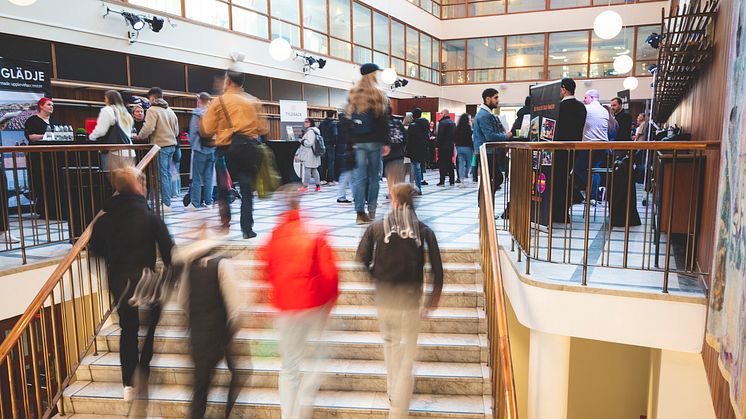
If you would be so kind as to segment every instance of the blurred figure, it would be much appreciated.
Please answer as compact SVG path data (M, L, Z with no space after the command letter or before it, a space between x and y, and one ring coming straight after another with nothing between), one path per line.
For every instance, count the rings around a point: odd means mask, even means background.
M473 154L473 141L472 136L473 134L470 122L471 118L469 114L465 113L459 117L455 133L455 143L458 156L457 160L459 176L462 181L458 186L464 188L469 177Z
M235 270L230 261L217 249L220 242L208 239L206 227L203 225L201 239L174 251L173 263L181 271L180 290L180 301L184 304L189 324L191 351L194 367L193 397L189 417L193 419L202 419L205 415L208 393L215 368L220 360L225 358L231 376L224 417L229 417L241 387L241 381L235 369L235 362L229 350L230 343L239 327L237 323L241 308L246 302L241 300L241 293Z
M304 169L302 181L303 185L301 189L302 192L307 192L310 180L313 180L315 185L315 191L319 193L321 181L318 168L321 164L322 157L314 152L318 138L321 135L313 120L306 118L304 121L304 132L300 142L301 144L299 153L299 157Z
M407 132L407 150L406 154L411 160L414 183L417 188L417 193L421 195L422 191L422 186L428 184L424 180L423 174L427 163L428 155L428 134L429 136L428 120L422 117L422 111L419 107L412 110L413 121L409 126Z
M157 305L152 306L149 313L147 329L142 349L138 351L138 332L140 324L137 308L129 306L128 301L132 296L145 267L155 270L157 248L166 267L171 266L171 252L174 245L165 223L148 208L146 197L145 174L130 165L116 170L112 172L112 183L118 194L105 204L103 209L105 213L95 221L91 242L92 252L106 260L108 271L108 283L119 317L119 324L121 328L120 351L124 401L132 401L135 395L135 383L138 387L138 399L147 396L147 383L149 375L149 366L153 353L154 332L160 317L161 307ZM137 384L134 376L138 370Z
M199 128L203 116L212 98L210 94L203 92L197 96L197 106L193 111L189 129L189 140L192 152L192 177L190 189L191 204L196 208L205 208L212 205L213 178L213 174L215 167L215 147L211 137L203 138L200 133Z
M346 196L346 187L353 191L353 171L355 167L355 155L352 146L349 142L351 126L351 122L349 118L345 117L344 113L340 113L337 128L336 161L336 165L339 169L339 182L337 186L337 203L348 204L353 203Z
M319 352L310 356L312 365L305 369L307 373L301 374L300 369L306 351L309 338L318 339L323 331L331 310L338 296L338 273L333 251L327 239L326 232L303 219L300 210L300 196L295 185L284 185L277 193L284 200L288 209L281 216L269 239L257 252L257 258L263 268L260 272L260 277L271 284L272 303L279 311L276 324L279 334L279 349L281 360L281 370L279 380L279 389L282 419L310 417L314 398L319 386Z
M453 161L455 145L455 135L456 125L451 119L448 109L441 110L441 118L439 123L436 142L438 149L438 163L440 180L437 186L445 186L445 177L448 177L450 186L453 186L455 182L454 175Z
M531 114L531 108L530 110L531 102L531 96L527 96L525 99L524 106L520 108L517 112L516 119L511 129L513 136L518 136L518 131L521 129L524 117ZM527 135L521 133L521 137L527 137Z
M322 160L322 167L321 171L322 181L322 185L327 184L334 186L336 182L336 149L338 134L338 123L335 117L335 111L331 110L326 110L326 117L319 125L319 129L324 141L326 149L325 155Z
M414 384L413 363L415 359L420 318L438 305L443 283L443 271L440 252L435 234L428 226L418 220L411 202L416 189L410 184L397 184L392 195L392 209L383 220L376 221L368 227L358 247L356 256L368 269L376 284L376 304L378 309L379 323L384 341L384 354L387 373L387 390L391 403L390 418L407 418ZM433 292L427 299L422 312L420 303L423 292L425 253L426 249L432 266L433 278Z
M410 157L407 156L407 152L405 147L405 155L403 163L404 163L404 170L405 180L408 175L409 177L409 182L414 184L414 179L412 170L412 165ZM409 127L414 120L411 112L406 112L405 116L402 122L405 132L407 132Z
M385 172L387 180L388 196L391 196L393 186L404 181L404 157L407 143L406 132L403 124L401 118L391 116L389 123L391 149L390 153L384 157Z
M647 141L647 134L648 128L647 115L644 113L640 113L637 118L637 122L638 126L635 132L635 136L634 141Z
M107 90L104 95L104 102L105 106L100 110L95 127L89 136L90 141L99 141L105 144L124 144L122 140L127 141L131 144L131 135L133 123L133 119L126 108L120 93L115 90ZM134 157L131 150L123 151L101 152L100 158L101 162L102 170L106 171L113 170L128 162L125 160Z

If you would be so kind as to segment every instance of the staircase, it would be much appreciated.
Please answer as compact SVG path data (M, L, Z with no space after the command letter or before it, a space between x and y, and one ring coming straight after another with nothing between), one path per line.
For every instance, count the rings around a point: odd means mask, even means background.
M415 373L416 378L410 416L436 418L483 418L492 416L489 373L486 363L488 356L481 273L478 250L443 250L445 276L440 308L421 324ZM340 268L340 296L322 340L330 359L324 366L325 374L316 401L314 417L336 417L355 418L386 417L389 407L382 345L373 298L373 285L362 268L353 261L354 249L337 249ZM238 370L246 379L233 412L233 417L281 417L277 387L280 364L277 348L277 338L271 322L272 307L267 300L260 300L244 309L240 320L242 328L237 333L232 348L237 357ZM156 334L153 360L151 364L149 417L187 417L190 405L192 370L184 312L176 303L169 303L164 308ZM64 392L66 417L83 418L126 416L130 404L123 401L118 349L120 330L115 323L103 328L97 338L99 354L85 358L78 369L75 380ZM222 418L230 374L222 361L213 378L213 388L208 398L207 417ZM245 276L244 290L247 294L265 286L252 279L255 265L250 248L237 263Z

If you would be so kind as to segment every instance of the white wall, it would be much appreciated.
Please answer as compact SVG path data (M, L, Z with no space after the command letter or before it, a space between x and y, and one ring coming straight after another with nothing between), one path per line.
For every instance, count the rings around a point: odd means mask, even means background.
M699 354L693 354L662 350L655 353L651 364L654 369L653 376L658 379L657 385L652 388L649 405L648 419L716 419L708 382L702 358Z

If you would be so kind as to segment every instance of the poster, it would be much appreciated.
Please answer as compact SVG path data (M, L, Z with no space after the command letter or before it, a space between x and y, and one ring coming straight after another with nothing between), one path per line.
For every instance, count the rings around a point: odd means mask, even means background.
M731 31L731 56L725 59L730 65L727 75L726 88L727 95L724 115L721 153L720 180L718 193L717 226L714 248L710 298L708 310L707 343L719 352L719 367L730 385L730 397L736 416L743 419L746 412L746 297L746 140L746 109L743 98L746 93L746 31L742 31L740 26L746 17L746 2L735 2L732 26L739 29Z
M307 102L303 101L280 100L280 126L281 132L286 132L285 139L287 141L295 141L302 136L304 120L308 118L308 111Z
M11 146L23 141L23 130L26 119L35 114L37 101L45 96L49 96L51 92L51 68L50 63L9 59L0 57L0 138L4 146Z
M556 120L548 118L544 118L542 122L541 127L540 140L545 141L554 141L554 135L556 124Z
M630 90L628 89L626 90L618 91L616 96L623 100L622 101L622 107L625 111L629 111L630 99Z

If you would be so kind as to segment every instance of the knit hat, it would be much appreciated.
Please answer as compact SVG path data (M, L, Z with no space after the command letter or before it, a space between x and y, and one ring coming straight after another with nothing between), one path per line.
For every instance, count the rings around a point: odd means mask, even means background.
M561 86L573 94L575 93L576 89L576 85L575 81L571 78L563 78L561 81Z
M372 73L376 71L381 71L380 67L376 64L372 63L366 63L361 66L360 71L361 75L366 75Z

